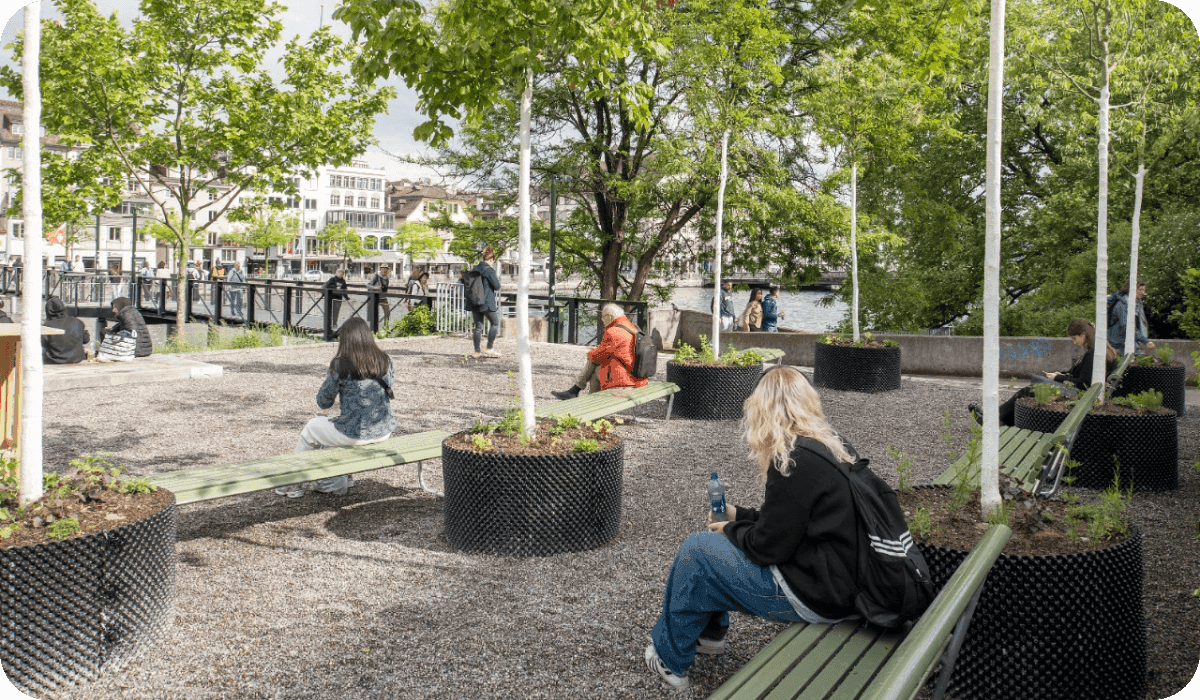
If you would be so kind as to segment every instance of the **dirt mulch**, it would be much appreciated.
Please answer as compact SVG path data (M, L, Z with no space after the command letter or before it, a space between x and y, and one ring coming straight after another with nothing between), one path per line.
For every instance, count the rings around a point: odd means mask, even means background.
M49 541L62 541L89 536L135 522L147 518L167 507L174 498L172 493L162 490L146 493L123 494L113 490L102 490L86 503L73 496L59 499L50 494L28 508L29 516L20 521L20 526L8 539L0 540L0 548L11 548L42 544ZM78 519L79 529L72 535L56 540L46 537L52 521L72 517ZM35 508L36 503L42 504L42 508Z

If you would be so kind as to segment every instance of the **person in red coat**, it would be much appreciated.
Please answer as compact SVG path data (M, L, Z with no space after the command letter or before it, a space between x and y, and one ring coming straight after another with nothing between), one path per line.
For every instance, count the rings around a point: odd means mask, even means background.
M569 390L550 392L556 397L564 400L577 397L583 388L589 388L589 393L616 387L644 387L648 380L635 378L632 373L634 363L637 328L624 314L624 310L617 304L610 303L601 308L601 318L605 325L605 332L599 345L588 353L588 361Z

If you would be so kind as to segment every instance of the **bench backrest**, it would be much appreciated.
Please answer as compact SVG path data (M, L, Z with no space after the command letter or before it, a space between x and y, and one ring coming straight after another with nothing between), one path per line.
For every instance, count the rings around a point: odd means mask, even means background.
M989 572L1013 532L1008 526L996 524L991 526L912 629L879 674L862 695L863 700L911 700L923 686L939 660L958 624L974 598L982 588Z

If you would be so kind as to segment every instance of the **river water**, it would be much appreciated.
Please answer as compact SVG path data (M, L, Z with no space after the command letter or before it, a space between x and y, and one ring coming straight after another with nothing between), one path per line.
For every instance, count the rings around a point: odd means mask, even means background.
M839 300L828 306L820 305L819 301L828 296L828 292L816 291L781 291L779 301L779 309L786 313L786 317L782 319L780 325L784 327L814 332L824 332L832 329L844 319L849 305ZM710 312L714 289L693 287L675 288L671 301L679 308L683 309ZM735 290L733 294L736 313L740 316L750 298L750 291L739 292Z

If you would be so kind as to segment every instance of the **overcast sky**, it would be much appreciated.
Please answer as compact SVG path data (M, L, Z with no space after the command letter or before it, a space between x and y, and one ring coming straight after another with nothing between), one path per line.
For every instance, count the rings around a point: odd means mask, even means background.
M389 102L388 113L377 117L375 133L380 146L370 148L365 158L371 165L384 168L390 179L425 175L436 177L436 173L398 162L387 154L425 153L428 148L411 137L413 130L423 120L415 109L416 94L396 78L387 83L396 88L397 97ZM297 35L307 36L321 24L322 8L319 2L307 0L303 2L292 2L289 8L279 18L284 28L281 44ZM0 0L0 16L6 24L1 38L3 47L7 47L24 27L24 3L19 0ZM138 12L139 0L98 0L97 5L104 15L116 13L127 25ZM324 3L324 23L334 28L338 35L349 39L349 30L345 25L330 19L333 9L339 4L334 0ZM43 0L41 7L42 17L47 18L56 16L54 4L49 0ZM10 48L4 48L0 54L0 62L9 65L13 64ZM269 59L277 62L282 53L279 49ZM0 92L7 99L13 99L1 87Z

